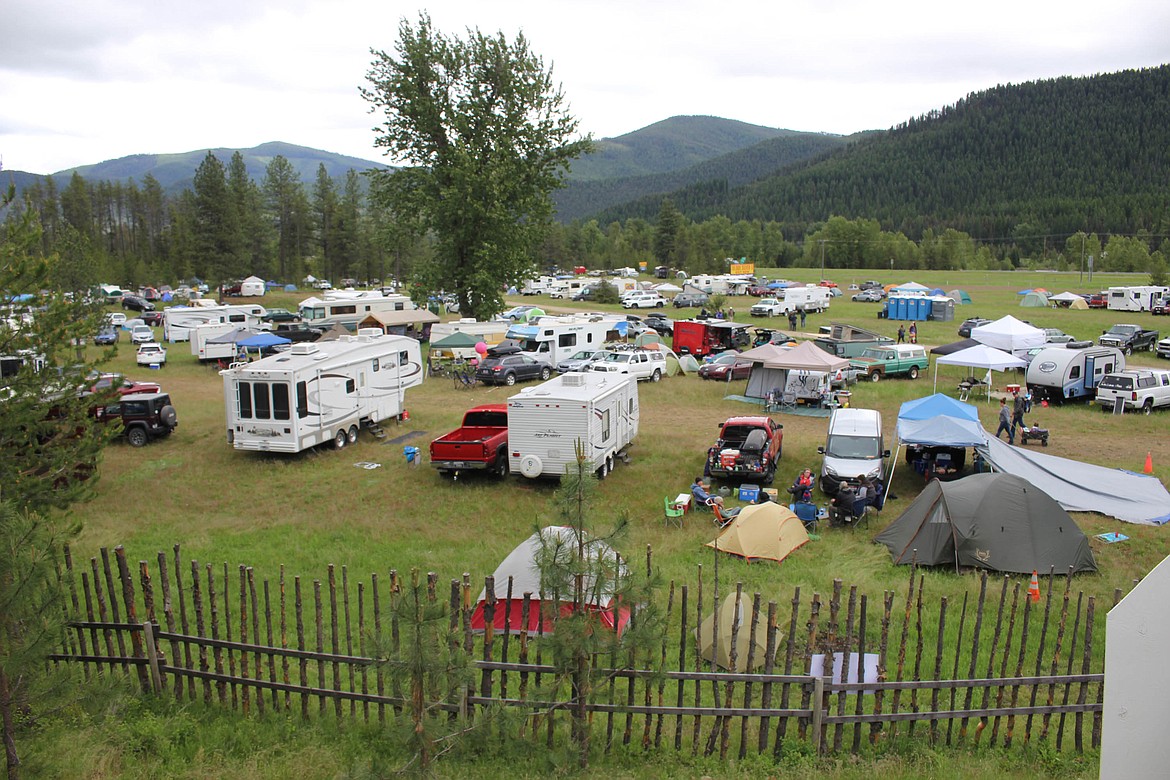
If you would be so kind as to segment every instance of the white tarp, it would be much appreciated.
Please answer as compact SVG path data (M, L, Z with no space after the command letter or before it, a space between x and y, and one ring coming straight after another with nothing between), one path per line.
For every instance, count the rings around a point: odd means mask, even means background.
M977 446L977 450L995 470L1022 477L1053 498L1067 511L1095 512L1127 522L1139 524L1161 525L1170 520L1170 493L1157 478L1119 469L1094 465L1010 445L990 435L984 444Z

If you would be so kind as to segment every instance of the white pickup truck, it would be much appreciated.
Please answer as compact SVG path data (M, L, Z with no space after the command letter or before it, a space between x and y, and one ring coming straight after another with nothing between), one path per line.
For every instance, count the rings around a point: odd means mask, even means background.
M1105 375L1098 383L1095 402L1107 410L1113 409L1117 400L1121 400L1126 410L1138 410L1148 415L1157 407L1170 407L1170 370L1136 368Z
M749 312L751 316L779 316L796 309L796 306L781 299L773 298L765 298L752 305Z

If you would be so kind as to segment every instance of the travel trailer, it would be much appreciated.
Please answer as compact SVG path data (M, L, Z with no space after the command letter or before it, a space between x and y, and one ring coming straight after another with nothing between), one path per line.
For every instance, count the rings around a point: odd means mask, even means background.
M257 304L228 305L187 307L177 306L165 308L163 312L163 328L164 338L167 342L174 343L189 340L192 328L211 323L230 323L238 327L259 327L266 312L265 308Z
M541 276L535 279L530 279L525 281L520 290L520 294L527 296L534 295L548 294L557 283L556 278L551 276Z
M697 274L690 278L688 285L708 294L739 295L744 295L753 282L750 276L723 274L717 275Z
M637 435L640 415L637 383L633 377L595 372L571 372L553 378L535 387L526 389L508 399L508 445L510 470L531 479L539 477L559 477L576 462L575 447L579 441L584 448L589 468L603 478L611 472L618 457L624 457L624 450Z
M304 300L299 304L299 315L306 325L326 330L338 324L350 330L356 330L358 323L372 314L396 311L412 310L417 307L408 296L396 294L384 295L377 291L364 292L346 291L337 291L333 295L327 294L323 298L311 297Z
M209 343L209 339L213 339L239 328L235 323L217 323L199 325L189 330L189 338L191 350L191 354L201 361L225 359L230 360L237 354L237 348L234 343Z
M827 310L830 306L831 294L829 288L817 286L806 286L804 287L789 287L785 289L783 299L786 304L794 305L798 310L820 312Z
M601 347L607 340L609 332L616 329L616 320L599 317L588 318L567 316L563 317L541 317L535 323L511 325L506 333L507 337L520 343L521 352L554 368L557 364L583 349Z
M494 346L504 339L513 322L504 320L480 321L473 318L463 318L453 321L436 323L431 326L430 335L431 344L455 333L463 333L477 337L488 346Z
M264 280L259 277L251 276L241 281L239 295L242 297L261 297L265 295L266 291L266 284Z
M1113 347L1093 346L1082 348L1052 347L1044 349L1033 357L1027 368L1026 382L1036 401L1060 402L1068 400L1091 400L1095 398L1097 385L1105 375L1125 369L1126 361L1121 351Z
M1107 308L1111 310L1130 311L1150 311L1154 303L1160 299L1162 295L1170 292L1170 288L1163 286L1122 286L1120 287L1111 287L1105 292Z
M408 337L383 335L378 329L365 329L332 342L296 343L288 351L220 372L223 378L228 442L237 450L296 453L330 441L337 450L357 441L360 425L377 430L377 423L402 415L406 390L423 382L419 342Z

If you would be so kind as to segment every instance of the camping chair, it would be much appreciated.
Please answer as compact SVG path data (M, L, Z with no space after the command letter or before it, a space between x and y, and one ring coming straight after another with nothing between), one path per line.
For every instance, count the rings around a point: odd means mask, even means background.
M814 532L816 529L818 517L818 507L814 503L806 501L797 501L790 507L794 513L801 521L807 531Z
M668 497L664 497L664 525L668 526L672 523L682 529L686 508L677 504L672 502Z
M739 513L739 508L732 509L728 510L723 508L717 503L712 502L708 505L714 514L714 522L718 527L723 528L734 520Z

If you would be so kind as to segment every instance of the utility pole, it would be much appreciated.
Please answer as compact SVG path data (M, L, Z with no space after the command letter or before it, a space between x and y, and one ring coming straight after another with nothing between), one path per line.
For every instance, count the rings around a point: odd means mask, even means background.
M1085 241L1086 237L1083 231L1081 234L1082 253L1081 251L1081 267L1079 281L1083 282L1085 259Z
M821 281L825 280L825 239L819 240L821 251Z

